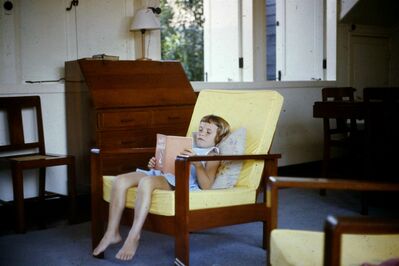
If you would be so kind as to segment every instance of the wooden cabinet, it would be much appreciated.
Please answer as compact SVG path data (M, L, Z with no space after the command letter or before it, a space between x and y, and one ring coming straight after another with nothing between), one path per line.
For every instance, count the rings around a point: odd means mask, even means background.
M66 62L65 66L66 74L66 94L68 134L68 151L81 155L80 172L88 181L89 151L90 147L154 147L157 133L173 135L185 135L190 121L196 99L196 96L179 62L141 61L114 61L82 59L77 61ZM107 172L114 173L132 170L138 167L145 167L150 155L136 155L132 158L121 158L104 166Z

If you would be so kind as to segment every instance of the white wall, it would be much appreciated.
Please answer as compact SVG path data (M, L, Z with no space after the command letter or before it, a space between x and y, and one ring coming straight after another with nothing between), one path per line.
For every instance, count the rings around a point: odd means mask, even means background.
M39 1L13 0L14 8L10 11L6 11L1 4L0 11L0 96L40 95L42 102L46 148L48 152L63 154L68 152L66 137L65 91L63 79L64 73L64 62L103 53L119 56L122 59L134 59L136 47L134 40L135 34L128 30L135 8L141 7L146 1L118 0L90 0L80 1L78 7L73 7L71 11L65 11L70 4L70 0L45 0ZM47 180L46 188L61 193L66 193L66 169L61 168L48 168L49 175L55 174L56 178ZM0 198L4 200L12 200L12 190L10 172L0 169ZM25 196L29 197L37 195L37 180L35 172L27 172L25 183ZM90 177L77 177L80 190L87 190ZM8 136L0 134L0 143L4 143ZM31 138L31 133L27 132L26 138ZM155 31L153 39L159 38ZM1 125L4 129L4 117Z

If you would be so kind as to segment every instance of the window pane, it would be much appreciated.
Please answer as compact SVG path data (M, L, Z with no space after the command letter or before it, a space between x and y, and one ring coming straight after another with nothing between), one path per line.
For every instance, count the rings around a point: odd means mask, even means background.
M329 79L335 79L335 56L336 34L335 1L328 1L329 6L326 14L331 14L329 19L324 19L324 0L265 0L260 2L251 0L161 0L161 21L162 29L161 34L162 60L180 60L190 81L224 82L228 81L301 80L324 80L327 72ZM327 64L330 69L323 69L324 59L328 59ZM325 38L325 27L327 29Z
M277 69L281 74L281 80L287 81L290 80L319 80L323 79L323 46L324 42L323 31L323 0L310 0L306 1L296 0L276 0L276 14L279 25L276 29L277 53L276 61Z
M266 46L267 44L266 50L267 72L266 74L267 80L276 80L276 0L266 0Z
M203 10L203 0L192 0L188 1L180 0L160 0L162 11L160 15L162 28L161 33L161 56L163 60L180 60L190 81L204 81L203 36L203 25L204 21Z

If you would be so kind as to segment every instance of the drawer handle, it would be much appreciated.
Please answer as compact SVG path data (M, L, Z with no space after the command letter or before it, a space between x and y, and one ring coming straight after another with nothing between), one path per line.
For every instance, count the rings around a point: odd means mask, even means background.
M133 119L121 119L121 121L120 119L121 123L127 123L134 122L137 120Z
M132 144L136 144L136 141L121 141L120 143L123 145Z

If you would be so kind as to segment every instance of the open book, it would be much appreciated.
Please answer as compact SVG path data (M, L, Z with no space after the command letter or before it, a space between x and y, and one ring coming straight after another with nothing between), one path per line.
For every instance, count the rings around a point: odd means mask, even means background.
M168 173L175 174L175 159L183 150L187 149L191 149L193 145L193 140L191 137L173 136L165 135L161 134L157 134L156 151L155 150L156 164L155 169L160 170L164 173Z

